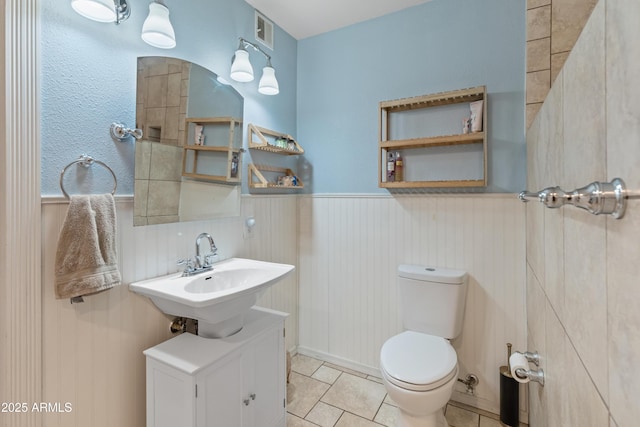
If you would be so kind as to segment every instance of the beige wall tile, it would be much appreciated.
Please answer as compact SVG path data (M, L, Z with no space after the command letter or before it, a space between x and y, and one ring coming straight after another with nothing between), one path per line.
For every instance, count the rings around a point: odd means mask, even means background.
M538 113L533 119L526 135L527 157L528 161L527 174L527 189L530 191L538 191L536 190L540 185L540 181L539 162L530 161L537 158L539 150L538 146L540 142L539 134L540 124L540 116ZM543 106L543 104L529 104L527 107L536 105Z
M604 248L606 248L606 218L589 214L585 211L566 206L564 213L564 252L565 270L564 297L565 309L563 315L563 321L568 335L600 393L606 400L608 395L607 310L606 263L603 259Z
M148 141L141 140L136 142L135 155L135 179L148 179L149 175L151 152L151 143Z
M527 41L549 37L551 34L551 6L544 6L538 8L527 10Z
M181 89L182 81L180 73L175 73L167 75L167 86L166 105L170 107L179 107L181 100Z
M166 107L164 126L162 134L162 138L165 139L177 140L180 126L180 117L179 106L175 107Z
M605 161L605 77L604 24L604 8L602 4L595 9L583 35L575 46L564 66L565 76L572 76L563 78L564 96L565 169L566 179L562 184L568 187L581 187L595 180L604 180L606 176Z
M167 75L160 75L158 76L151 76L146 79L146 92L145 104L146 108L159 108L166 107L168 82L168 78Z
M571 383L571 379L567 374L565 345L567 338L561 323L551 305L547 304L545 312L546 341L545 348L545 352L541 360L540 369L543 369L545 373L545 384L544 388L536 387L538 392L543 393L543 399L545 410L545 415L548 426L557 425L558 421L562 419L562 415L564 408L565 391ZM539 425L531 420L530 420L530 425Z
M640 168L638 162L640 158L640 146L638 139L640 132L640 117L638 104L640 97L640 32L637 18L640 13L640 2L633 0L608 0L607 5L607 32L606 36L607 52L606 74L607 78L607 159L608 175L612 178L616 176L622 177L630 188L640 189Z
M640 352L640 335L638 331L640 323L640 311L637 304L640 299L640 287L637 282L640 275L640 249L637 243L640 239L640 203L631 201L626 215L622 220L608 219L607 230L607 246L608 322L609 333L608 348L610 401L611 411L621 426L634 425L640 418L640 407L637 402L637 397L640 393L640 380L633 373L637 372L638 356Z
M551 4L551 0L527 0L527 9L530 9L539 7Z
M156 143L152 143L152 148L150 174L150 179L153 180L171 181L180 182L181 180L182 166L182 149L174 146Z
M146 111L144 108L144 104L136 104L136 118L135 127L138 128L144 129L145 124L146 120Z
M527 42L527 72L545 70L550 68L550 60L551 56L550 51L550 38L544 38Z
M155 181L151 180L149 183L149 192L147 213L149 217L156 216L179 215L180 183L178 182L166 181Z
M609 219L607 223L607 246L609 353L610 411L618 426L635 425L640 417L640 408L635 397L640 395L640 378L629 373L638 371L636 367L640 353L640 312L634 302L640 300L638 281L640 266L639 262L638 237L640 229L640 202L630 201L625 217L621 220ZM636 105L640 95L640 46L637 42L640 38L640 27L636 21L640 13L640 2L633 0L606 0L607 96L607 175L611 178L618 176L624 179L628 187L636 190L640 188L640 147L638 143L640 136L640 117Z
M527 129L530 129L534 120L543 104L541 103L534 103L532 104L527 104L526 107L526 125Z
M145 64L147 64L146 69L146 76L153 76L164 75L168 74L168 63L165 58L161 57L146 57L145 60Z
M564 155L564 139L563 106L564 94L562 82L562 78L560 78L557 84L550 89L543 106L540 111L539 139L536 158L544 160L537 164L536 168L540 177L539 190L546 187L557 185L563 181Z
M545 102L544 101L550 88L550 70L544 70L535 72L527 73L526 78L526 104Z
M148 182L149 183L148 179L136 179L134 189L134 216L146 217L147 213Z
M551 33L552 38L551 49L552 53L570 51L578 38L593 9L598 0L553 0L551 6L552 10Z
M607 311L606 264L603 260L603 250L606 246L606 219L568 206L564 211L564 300L563 323L570 340L579 355L580 364L584 365L599 394L608 402L609 384L607 341ZM564 178L561 184L566 191L581 187L592 181L606 179L605 156L605 100L604 3L599 3L564 66L562 80L564 103ZM582 391L572 390L568 398L571 403ZM570 416L574 419L577 415L572 412Z
M607 426L609 418L608 412L605 404L600 397L597 390L584 367L578 354L571 345L569 340L565 340L566 358L566 381L562 386L564 390L561 401L563 406L562 417L560 421L553 420L553 425L564 426L599 427Z
M551 83L554 83L564 64L570 52L562 52L551 55Z
M167 224L174 223L179 221L179 216L177 215L161 215L159 216L151 216L147 218L147 221L148 225L152 225Z
M545 314L546 300L544 290L544 285L538 280L537 273L528 265L527 272L527 291L526 295L527 305L527 312L534 315L528 316L527 323L528 339L527 348L537 350L541 354L545 354Z

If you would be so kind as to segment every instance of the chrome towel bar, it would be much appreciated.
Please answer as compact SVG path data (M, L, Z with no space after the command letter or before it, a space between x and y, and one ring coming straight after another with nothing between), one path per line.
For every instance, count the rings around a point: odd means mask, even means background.
M591 213L596 215L603 214L610 214L616 219L620 219L624 216L628 199L640 199L640 194L633 194L627 190L624 181L618 177L609 182L593 182L584 187L575 190L570 192L566 192L559 187L549 187L536 193L525 191L520 192L518 196L521 201L526 202L530 200L537 200L543 203L547 208L558 208L568 204L586 210Z

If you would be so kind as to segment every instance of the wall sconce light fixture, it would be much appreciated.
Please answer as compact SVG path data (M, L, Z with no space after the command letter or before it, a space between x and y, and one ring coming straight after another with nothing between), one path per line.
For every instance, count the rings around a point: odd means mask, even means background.
M279 88L277 80L275 76L275 71L271 64L271 57L258 46L240 37L239 46L232 61L230 76L233 80L240 82L251 82L254 78L253 69L249 60L249 55L245 47L251 47L265 56L267 61L265 67L263 67L263 73L259 83L258 91L263 94L268 95L275 95L279 93Z
M165 49L175 48L176 44L175 33L169 18L169 10L166 6L156 1L149 3L149 14L143 24L141 38L148 44L155 47Z
M175 33L173 28L169 19L169 9L159 0L153 0L149 5L149 14L144 22L142 30L142 38L145 42L154 47L168 49L176 46ZM71 6L79 15L98 22L114 22L118 24L128 19L132 10L126 0L71 0Z
M130 9L126 1L127 0L72 0L71 3L72 8L80 15L89 19L99 22L114 22L118 24L128 18L130 14Z

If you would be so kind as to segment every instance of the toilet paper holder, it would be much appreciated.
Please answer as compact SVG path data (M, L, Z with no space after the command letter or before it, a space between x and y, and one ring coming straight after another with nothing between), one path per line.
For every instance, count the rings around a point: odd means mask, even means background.
M545 380L544 369L527 369L520 367L514 370L513 373L517 380L528 380L532 381L537 382L542 386L544 386ZM527 362L532 363L537 366L539 366L540 360L540 356L537 351L533 352L527 352L515 352L514 354L519 353L526 358ZM511 371L511 366L509 366L509 370Z

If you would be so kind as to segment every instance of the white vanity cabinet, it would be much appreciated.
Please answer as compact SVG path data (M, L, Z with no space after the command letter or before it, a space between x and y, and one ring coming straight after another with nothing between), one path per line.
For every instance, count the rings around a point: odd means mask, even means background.
M147 359L147 427L252 427L286 427L286 360L284 344L284 321L288 314L271 310L253 307L247 315L243 329L230 337L216 339L200 337L186 333L144 351Z

